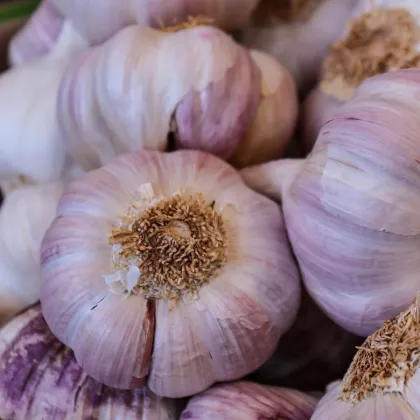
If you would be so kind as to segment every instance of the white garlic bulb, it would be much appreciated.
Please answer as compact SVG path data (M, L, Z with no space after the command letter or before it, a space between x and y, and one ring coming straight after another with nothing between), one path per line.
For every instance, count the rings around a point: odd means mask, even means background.
M0 417L5 420L14 419L21 420L25 419L38 420L56 419L65 420L133 420L137 419L158 420L174 420L178 418L178 409L176 401L158 397L145 387L130 391L122 391L106 387L90 378L77 363L71 350L62 345L51 333L42 315L39 303L31 307L15 317L0 329Z
M237 172L226 163L209 154L193 151L166 153L144 151L121 156L70 184L61 199L56 218L44 238L41 254L42 275L41 298L43 313L53 333L75 352L76 359L89 375L101 382L116 388L140 387L146 380L150 389L158 395L174 397L188 396L204 390L215 382L240 378L261 366L275 349L278 339L290 326L296 316L300 297L299 277L289 249L280 209L275 203L247 188Z
M407 68L420 67L420 2L412 0L361 0L355 9L340 40L334 43L325 59L323 73L320 84L309 96L305 103L302 119L304 148L307 153L312 149L323 123L329 120L338 107L353 96L358 86L367 78L390 71Z
M320 401L312 420L350 420L354 419L375 420L416 420L420 418L420 373L419 368L420 346L420 324L418 298L410 307L396 318L386 322L383 327L370 336L359 349L342 383L336 383L329 387L326 396Z
M341 35L343 26L347 19L351 15L359 0L322 0L312 2L315 6L308 18L306 11L309 1L302 1L297 7L304 8L306 18L302 20L300 13L289 13L282 17L278 23L274 19L274 24L258 24L258 17L253 26L243 31L240 37L241 42L250 47L271 53L291 73L300 91L306 91L318 80L322 61L327 52L330 45ZM285 11L285 7L296 7L293 1L276 3L275 1L261 1L262 7L266 7L271 18L279 7L282 15ZM282 4L287 2L287 6Z
M58 103L58 114L61 136L65 138L71 155L85 170L95 169L119 154L141 149L167 150L170 133L174 135L176 149L197 149L210 152L241 166L282 156L294 129L297 116L297 97L292 79L285 69L269 56L259 52L250 52L234 42L232 38L217 28L203 25L169 33L146 27L135 26L124 29L102 46L90 49L75 60L66 73L61 84Z
M391 318L408 305L412 297L420 287L419 271L420 257L418 245L420 236L418 155L420 124L419 116L420 68L390 72L369 79L360 86L355 97L342 106L323 127L313 150L306 160L278 162L247 170L248 181L252 176L254 186L259 190L267 190L271 196L281 196L288 234L306 286L312 296L326 313L341 326L357 334L366 336L374 331L387 319Z
M1 274L0 289L0 318L7 317L29 305L39 300L40 278L40 249L43 236L55 217L58 201L63 189L63 185L58 183L33 186L24 186L8 194L5 199L0 209L0 270Z
M289 389L262 385L251 382L241 381L228 384L217 385L192 398L181 415L180 420L208 420L213 419L234 420L273 419L302 420L309 420L315 409L317 399L301 392Z
M211 18L216 26L226 29L233 29L245 26L257 4L259 0L142 0L134 2L130 0L105 0L99 6L97 0L53 0L54 5L59 9L64 16L70 19L73 23L90 42L95 44L103 42L125 27L135 24L147 25L159 28L168 25L184 21L188 16L205 16Z
M84 47L84 42L68 22L63 26L59 41L53 51L42 59L30 61L23 65L14 67L0 76L0 179L6 181L22 176L32 183L55 181L61 177L65 163L66 153L56 125L56 101L59 84L64 71L74 55Z

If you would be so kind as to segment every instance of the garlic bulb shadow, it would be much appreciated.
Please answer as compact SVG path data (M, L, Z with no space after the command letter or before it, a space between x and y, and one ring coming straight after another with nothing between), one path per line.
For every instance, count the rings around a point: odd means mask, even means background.
M88 376L77 363L71 350L58 341L50 331L42 315L40 304L35 304L12 319L0 331L0 417L5 420L16 419L28 419L39 420L43 419L80 420L88 418L93 420L110 419L119 419L132 420L142 418L161 420L175 420L178 415L178 403L173 400L158 397L145 387L130 391L117 390L104 386Z

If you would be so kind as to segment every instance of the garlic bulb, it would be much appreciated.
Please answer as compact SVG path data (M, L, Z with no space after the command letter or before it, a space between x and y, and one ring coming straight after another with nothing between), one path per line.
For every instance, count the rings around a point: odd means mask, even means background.
M174 420L178 418L177 413L178 409L175 401L158 397L145 387L131 391L122 391L106 387L90 378L78 365L71 350L62 345L51 333L42 316L40 305L34 305L15 317L0 330L0 417L5 420L18 419L45 420L49 419L72 420L88 419L93 420L133 420L137 419L158 420Z
M194 151L164 153L144 151L118 157L107 165L70 184L60 201L56 219L44 238L41 254L42 273L41 300L44 316L53 333L75 352L76 359L91 377L116 389L139 387L146 381L150 389L158 395L176 397L192 395L205 389L215 382L240 378L261 366L275 349L278 339L290 326L296 316L300 295L298 273L290 252L279 207L271 201L247 188L236 171L227 164L211 155Z
M58 116L62 135L66 140L71 156L86 170L95 169L119 154L141 149L167 150L170 133L174 134L176 148L192 148L210 152L241 166L280 156L285 149L294 128L297 115L297 98L291 77L275 60L260 52L250 52L237 44L219 29L208 26L199 26L169 33L145 27L133 26L123 30L102 46L91 49L73 62L63 78L58 101Z
M40 249L42 239L47 229L54 219L59 198L62 193L63 187L61 183L33 186L24 186L8 194L0 210L0 270L1 274L0 291L0 319L8 316L39 300L40 276Z
M320 84L310 96L304 107L304 114L302 119L304 128L303 138L305 151L310 151L314 144L322 124L327 121L338 107L353 96L358 86L367 78L390 71L407 68L420 67L420 3L416 0L361 0L341 39L332 45L330 52L325 59L323 75Z
M259 0L142 0L134 2L130 0L110 0L102 1L99 7L97 0L53 0L54 5L58 8L65 17L69 18L78 29L91 43L95 44L103 42L125 27L135 24L148 25L159 28L163 26L183 21L190 16L206 16L212 19L214 24L225 29L233 29L242 27L246 25Z
M280 8L278 12L279 4L273 0L263 0L260 7L266 9L262 13L258 11L253 26L243 31L240 37L241 42L250 47L270 53L291 73L300 91L307 91L318 79L323 58L327 54L329 46L341 35L343 26L355 8L359 0L317 0L280 2ZM269 15L271 20L277 12L279 19L268 23L265 19L261 21L260 14ZM283 3L287 3L289 8L294 8L291 13L285 13ZM312 10L308 12L308 4L312 5ZM303 8L304 16L301 12L297 8Z
M330 387L326 396L320 401L312 420L350 420L354 419L379 420L399 419L404 420L416 420L420 418L420 371L418 372L420 349L420 324L418 298L414 303L405 311L395 318L384 323L383 327L370 336L360 348L341 384L337 383Z
M13 66L22 64L28 61L38 58L43 55L48 54L54 47L58 39L64 23L64 19L60 14L53 4L51 0L44 0L39 6L25 25L12 39L9 45L9 61Z
M62 174L65 163L66 153L56 125L56 100L59 83L65 69L75 54L84 48L84 42L68 22L63 27L59 40L54 49L50 54L41 59L26 62L26 64L13 68L0 76L0 179L5 181L21 176L33 183L56 181Z
M197 420L220 419L227 420L276 419L299 420L309 420L315 409L317 399L301 392L289 389L266 386L251 382L241 381L228 384L217 385L193 397L189 402L182 414L180 420Z
M277 190L282 199L288 233L306 285L311 295L333 320L354 333L366 336L404 308L420 287L418 273L420 261L418 246L420 229L418 184L419 180L417 172L420 126L418 100L420 93L420 70L412 69L391 72L371 78L361 85L355 97L340 108L331 120L323 126L314 149L305 161L277 162L247 171L248 178L260 179L253 184L260 190Z
M303 293L302 301L297 318L293 325L281 338L275 353L259 370L252 374L249 378L259 383L296 388L303 391L324 390L326 385L333 380L343 376L355 354L357 345L362 344L363 339L346 331L331 321L317 306L307 293Z

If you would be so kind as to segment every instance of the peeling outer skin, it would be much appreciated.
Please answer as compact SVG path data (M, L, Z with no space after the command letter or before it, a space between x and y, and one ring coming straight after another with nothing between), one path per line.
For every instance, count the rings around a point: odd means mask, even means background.
M352 13L359 0L325 0L308 22L298 23L279 24L271 27L254 27L244 30L241 36L241 41L247 46L270 53L288 70L293 77L300 93L304 93L311 89L318 79L323 59L330 45L339 37L348 18Z
M33 60L49 53L54 46L60 34L64 20L62 16L54 6L51 0L44 0L25 25L12 39L9 45L9 61L12 66L20 65L28 61Z
M72 20L84 36L93 44L98 44L105 41L125 27L133 24L149 25L157 28L185 20L188 16L204 16L214 19L215 25L227 30L241 28L247 24L253 11L257 7L258 0L173 0L169 1L165 0L102 0L99 8L96 0L52 0L57 8L63 15Z
M165 150L173 116L176 116L179 127L181 146L185 140L188 147L193 147L192 141L193 135L202 134L196 138L197 144L209 151L230 155L251 122L256 111L260 84L260 75L245 50L220 30L212 27L202 26L173 33L165 33L146 27L137 26L124 29L102 46L91 49L77 58L70 67L62 80L58 101L58 116L60 131L66 142L71 155L86 171L99 167L117 155L140 149ZM245 95L244 103L234 101L237 95ZM239 125L236 118L244 122ZM209 141L216 143L210 146Z
M228 68L224 76L219 80L211 83L201 92L192 91L185 96L175 110L176 135L176 147L180 149L195 149L210 152L224 159L230 158L244 138L251 124L255 119L260 102L261 73L246 49L240 47L235 61L232 67Z
M283 155L287 148L295 128L298 115L298 99L295 84L290 74L285 68L269 55L259 51L251 50L251 55L261 72L261 99L257 114L251 127L246 136L241 142L230 160L233 165L240 168L253 164L257 164L279 158Z
M40 305L36 304L15 317L0 330L0 418L5 419L48 419L52 418L60 420L109 419L127 419L176 420L178 409L175 401L158 397L145 387L130 391L117 390L101 384L86 375L75 360L73 352L58 341L49 330L42 316Z
M312 91L305 100L302 106L301 120L299 130L300 128L301 149L303 154L306 155L310 153L315 143L322 126L329 120L332 115L343 103L343 102L336 98L325 93L319 88L319 87L312 90Z
M392 72L372 78L361 85L354 99L341 106L332 119L323 126L314 149L305 162L304 168L295 180L283 202L287 230L306 285L311 295L331 318L346 329L360 335L368 335L380 327L385 320L393 317L407 307L419 288L418 272L419 266L420 220L418 213L420 192L419 137L418 103L420 96L420 70L412 69Z
M228 384L217 385L192 398L181 415L180 420L201 420L214 419L233 420L276 419L309 420L315 409L317 399L301 392L288 389L261 385L253 382L240 381Z
M354 405L352 403L339 400L341 384L340 382L335 383L328 387L326 395L321 400L318 404L311 420L350 420L357 419L394 420L416 420L420 417L420 413L418 385L418 378L414 377L409 381L403 396L397 393L393 394L377 394Z

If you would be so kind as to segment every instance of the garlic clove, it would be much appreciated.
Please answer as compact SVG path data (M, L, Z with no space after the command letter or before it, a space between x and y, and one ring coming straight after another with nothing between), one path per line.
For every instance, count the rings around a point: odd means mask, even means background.
M215 25L227 29L234 29L246 25L259 0L173 0L169 2L162 0L143 0L135 2L128 0L105 0L99 8L95 0L53 0L54 4L62 14L71 20L80 31L93 45L104 42L124 27L136 24L145 25L150 25L157 28L185 20L188 16L206 16L212 19Z
M9 60L12 66L20 65L24 63L38 58L50 52L54 47L59 37L63 25L64 19L55 7L51 0L43 0L24 27L11 39L9 46Z
M131 368L123 372L123 379L113 370L120 365L135 366L137 359L139 334L143 331L146 337L151 329L143 324L146 315L133 310L147 301L156 303L156 324L147 385L156 393L168 396L188 396L218 381L228 381L247 374L267 360L281 335L291 324L298 308L300 291L298 276L285 235L281 212L276 204L247 188L236 171L227 164L211 155L194 151L181 151L172 153L140 152L122 156L71 184L60 201L58 217L44 238L42 254L43 278L41 297L44 316L55 335L72 348L88 373L113 387L134 386ZM84 357L90 357L89 350L93 355L97 351L106 352L108 364L84 363ZM140 277L130 294L127 275L133 265L139 269ZM118 281L125 287L125 293L110 287ZM94 326L102 323L105 318L109 328ZM131 315L126 327L118 326ZM113 327L119 329L114 340ZM106 306L111 296L113 305Z
M196 149L211 152L225 159L229 158L235 151L248 130L248 121L254 121L260 100L259 87L261 83L261 76L257 66L253 62L247 50L240 48L237 53L234 64L226 70L225 75L220 79L210 83L206 89L200 92L192 91L185 96L177 106L174 117L176 145L178 149Z
M0 398L0 417L4 419L36 419L59 418L63 420L102 419L119 419L132 420L142 418L157 420L176 420L178 412L177 402L156 396L145 387L130 391L123 391L105 387L87 375L77 363L71 350L57 341L48 328L42 316L40 305L34 305L15 317L0 330Z
M315 408L316 403L316 399L298 391L289 389L266 386L251 382L240 381L235 383L217 385L200 394L193 397L188 404L181 416L181 420L219 419L230 420L238 419L245 420L250 420L258 418L274 418L294 420L309 420Z
M294 130L298 112L298 105L296 89L292 78L288 71L267 54L251 49L252 58L259 68L261 72L262 81L260 105L254 122L247 135L238 146L230 161L237 167L244 167L250 164L256 164L281 157L286 149Z

